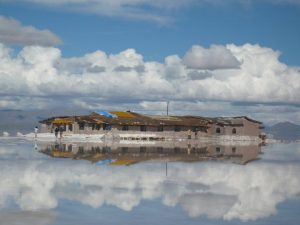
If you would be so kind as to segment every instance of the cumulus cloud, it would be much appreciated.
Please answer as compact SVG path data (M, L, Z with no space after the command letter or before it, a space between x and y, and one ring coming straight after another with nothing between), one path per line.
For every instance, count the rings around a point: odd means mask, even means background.
M213 76L213 74L211 72L207 71L200 71L194 70L192 71L187 74L190 79L193 80L199 80L208 78Z
M12 18L8 18L3 16L0 16L0 42L7 44L30 45L52 46L60 44L61 42L60 38L49 30L40 30L34 27L30 26L25 26L23 25L18 21Z
M205 193L194 193L192 194L187 194L183 196L182 197L180 201L184 210L187 211L188 215L191 217L207 216L208 218L217 219L222 219L223 217L237 201L236 196L232 195L217 194Z
M132 100L157 101L168 99L176 101L183 100L190 101L205 100L216 100L258 102L279 102L299 104L300 86L300 74L297 68L290 67L279 61L279 53L269 48L247 44L240 46L233 45L219 46L213 46L209 49L205 49L200 46L195 48L205 53L200 56L204 60L192 69L186 66L187 61L197 63L198 54L191 54L190 49L182 60L178 55L167 56L164 62L144 61L143 56L139 54L132 48L116 54L107 55L105 52L99 51L75 58L62 58L60 50L52 47L29 46L22 49L17 55L4 45L0 44L0 61L1 94L7 96L17 96L46 97L63 96L67 98L82 97L95 97L107 99L114 99L125 97ZM231 60L219 60L226 54ZM234 67L234 62L240 62L239 67ZM219 69L207 71L208 68ZM2 101L3 107L6 103ZM215 56L216 60L212 60Z
M0 225L18 224L27 225L33 225L31 224L40 225L44 225L51 224L51 222L54 222L57 216L58 215L54 212L45 211L37 212L31 212L33 211L25 212L11 212L7 211L9 212L0 212L1 222L0 220Z
M168 170L168 178L158 163L143 163L125 167L98 167L83 161L61 161L49 160L44 156L31 150L31 146L25 144L19 145L8 144L1 146L4 150L0 151L0 158L6 158L0 165L1 172L0 178L3 182L0 188L0 206L3 210L10 206L5 203L14 202L23 210L44 210L57 208L60 201L65 199L81 203L96 208L106 205L117 207L125 211L131 211L145 200L160 200L164 205L171 206L180 205L190 217L206 216L210 218L229 220L237 219L245 221L268 217L276 213L278 204L299 194L300 185L299 164L294 160L299 160L299 151L296 151L283 165L277 162L281 156L273 158L271 162L261 161L241 167L240 165L225 163L213 163L205 162L189 164L183 163L172 163ZM296 145L291 144L286 146L282 145L281 152L293 152Z
M200 46L192 47L183 58L177 55L167 56L163 62L145 61L143 56L132 49L128 49L116 54L108 54L99 50L79 57L63 58L60 49L52 47L28 46L15 53L4 44L0 44L0 95L0 108L5 109L10 109L59 107L77 107L92 110L103 108L122 110L128 109L135 110L151 110L149 106L158 103L164 105L167 100L172 102L171 107L177 111L191 110L204 112L214 105L219 105L218 112L233 111L229 109L234 107L243 114L258 114L254 111L262 108L260 116L265 117L263 113L271 107L276 107L271 105L264 109L261 105L270 104L285 104L292 114L284 114L298 121L300 116L298 111L300 91L300 75L299 68L291 67L279 61L280 53L272 49L256 45L247 44L239 46L233 44L221 46L213 46L207 49ZM249 103L249 108L231 104L230 102L240 102ZM185 64L192 62L195 68L191 68ZM156 108L165 111L165 106ZM199 61L199 50L202 60ZM219 58L229 59L223 61ZM256 105L252 106L253 101Z
M208 49L203 48L203 47L198 45L194 45L185 55L183 59L183 62L187 67L195 69L209 70L224 69L234 69L239 67L240 63L232 53L231 51L224 46L213 45Z

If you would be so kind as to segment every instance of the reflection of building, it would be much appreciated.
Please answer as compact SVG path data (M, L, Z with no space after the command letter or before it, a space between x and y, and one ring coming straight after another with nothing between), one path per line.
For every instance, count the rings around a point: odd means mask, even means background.
M97 143L64 143L46 144L41 148L41 152L53 157L79 159L84 159L95 163L98 162L107 162L108 164L123 165L127 165L150 160L177 161L188 162L193 162L209 160L228 160L240 164L245 164L253 160L256 160L261 151L260 146L256 145L243 146L245 145L230 146L212 145L182 142L177 143L171 142L152 142L155 144L149 144L139 145L119 143L108 145Z
M41 125L41 132L53 132L55 127L61 127L66 134L100 134L105 135L109 133L122 138L134 138L138 137L153 138L157 138L161 137L169 139L179 138L190 139L196 139L200 137L207 137L223 135L238 136L246 136L258 138L262 127L262 123L251 119L247 117L215 118L211 118L196 116L154 116L146 115L130 112L99 112L84 116L77 116L55 117L40 121Z

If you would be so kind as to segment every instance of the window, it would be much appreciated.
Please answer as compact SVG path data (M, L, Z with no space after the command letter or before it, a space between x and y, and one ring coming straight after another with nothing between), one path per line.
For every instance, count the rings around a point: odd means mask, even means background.
M141 125L143 126L140 126L140 131L146 132L145 131L147 130L145 125Z
M122 128L123 131L128 131L129 130L128 125L123 125Z
M83 123L79 123L79 130L84 130L85 124Z
M236 134L236 128L233 128L232 130L232 134Z
M104 125L103 129L106 130L111 130L112 129L112 125L108 124L104 124Z
M62 131L66 131L66 125L60 125L59 129Z
M103 147L102 151L103 153L107 153L111 152L111 147L107 146Z
M200 127L199 126L198 131L203 132L207 132L207 128L205 127Z
M69 124L69 128L68 126L69 131L73 131L73 125L71 124Z
M157 130L159 131L157 132L163 132L164 128L162 125L160 125Z
M221 151L220 147L216 147L216 152L218 153L222 152Z
M202 154L206 154L208 151L207 152L207 147L201 147L200 149L199 147L198 153Z
M220 127L216 128L216 133L220 134L221 133L221 129L219 128Z
M181 150L179 147L175 147L174 149L174 153L180 153L180 149Z
M140 153L145 153L146 151L146 147L142 146L140 148Z
M122 147L121 149L123 154L126 153L128 153L129 148L127 147Z
M232 152L235 153L236 151L236 147L232 147Z
M156 148L157 152L158 153L162 154L163 152L163 147L158 147Z
M78 150L78 154L79 152L80 154L84 153L84 147L83 146L79 146Z
M68 151L72 151L72 145L70 143L68 146Z
M175 126L174 130L176 131L174 132L180 132L181 131L181 127L179 126Z

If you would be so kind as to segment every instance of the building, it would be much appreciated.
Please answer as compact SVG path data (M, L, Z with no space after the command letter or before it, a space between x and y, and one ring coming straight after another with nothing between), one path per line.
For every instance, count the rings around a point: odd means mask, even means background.
M216 118L212 118L196 116L167 116L145 115L128 111L126 112L109 112L102 111L98 112L94 112L89 115L79 116L74 116L54 117L41 121L41 133L53 133L55 128L59 127L64 134L95 134L116 137L123 139L168 139L195 139L222 136L226 135L233 136L246 136L258 138L261 133L262 123L251 119L247 117Z
M212 135L235 135L250 136L254 136L259 137L261 134L261 129L263 129L264 128L261 122L251 119L245 116L240 116L242 117L224 117L212 118L213 123L208 132Z

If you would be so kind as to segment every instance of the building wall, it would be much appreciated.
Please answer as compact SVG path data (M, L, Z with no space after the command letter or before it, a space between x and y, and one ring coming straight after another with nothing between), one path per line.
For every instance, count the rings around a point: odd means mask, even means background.
M74 123L73 126L73 133L78 134L102 134L106 131L103 130L103 124L99 124L99 131L96 127L96 124L92 125L94 124L84 123L84 129L80 129L80 125L78 123Z
M245 135L245 127L243 126L224 126L224 135ZM233 132L234 128L236 132L236 133Z
M208 130L208 134L211 135L223 135L225 134L225 130L223 126L218 125L214 124L212 124L209 128ZM217 131L215 130L220 129L220 133L215 132Z
M211 135L241 135L254 136L258 137L260 133L260 124L252 122L246 119L242 119L243 126L222 126L213 124L208 128L207 132L201 131L193 132L193 126L180 126L180 131L175 131L176 126L163 126L163 131L158 131L158 126L146 126L146 132L141 131L141 125L132 126L128 126L128 130L122 131L123 125L112 125L112 132L128 133L132 132L141 133L154 133L160 136L167 136L175 138L181 138L196 139L200 137L206 137ZM72 125L73 130L70 130L70 125L66 125L66 129L63 133L88 134L101 134L106 133L109 131L104 129L104 125L100 124L100 130L96 129L96 124L94 125L86 123L84 125L84 130L79 129L79 125L76 121ZM41 124L40 132L45 133L54 132L55 125ZM234 129L236 130L236 134L231 131ZM218 129L220 129L220 133L215 132Z
M261 152L261 147L258 145L236 145L238 146L230 145L226 146L218 145L212 145L208 146L208 152L212 155L222 155L225 157L230 157L234 161L238 163L244 164L248 162L253 160L258 159L259 155Z
M254 136L258 137L260 133L260 124L252 122L244 118L243 117L242 122L243 126L221 126L216 124L212 124L210 128L208 130L208 134L213 135L233 135L250 136ZM236 133L234 135L233 130L234 128L236 131ZM220 133L217 133L217 129L220 129Z
M132 137L136 137L144 134L149 136L148 140L150 136L157 137L162 137L168 139L198 139L199 137L208 136L208 132L201 131L193 132L193 127L189 127L183 126L180 127L180 131L175 131L175 126L163 126L163 131L158 131L158 126L146 126L146 131L144 132L141 131L141 125L135 126L129 126L127 131L122 130L123 125L113 125L111 131L113 133L120 136L122 139L124 133L129 139L132 134ZM69 125L66 125L66 131L63 132L63 134L73 133L76 134L103 134L109 132L109 130L103 130L103 125L101 125L98 131L94 124L94 130L92 124L84 123L84 129L80 129L79 123L75 122L72 124L72 132L70 129ZM47 133L53 133L56 125L51 125L41 124L40 132Z
M55 128L57 127L56 125L48 124L41 124L40 127L40 133L54 133ZM67 133L73 133L73 129L72 131L70 128L71 125L65 125L65 130L62 132ZM74 125L72 123L72 125L74 129Z
M244 131L245 135L253 136L257 136L258 137L260 135L261 131L259 127L260 127L260 124L252 122L248 120L245 119L243 120L244 124Z
M52 130L51 129L52 125L42 124L40 126L40 132L43 133L51 133Z

